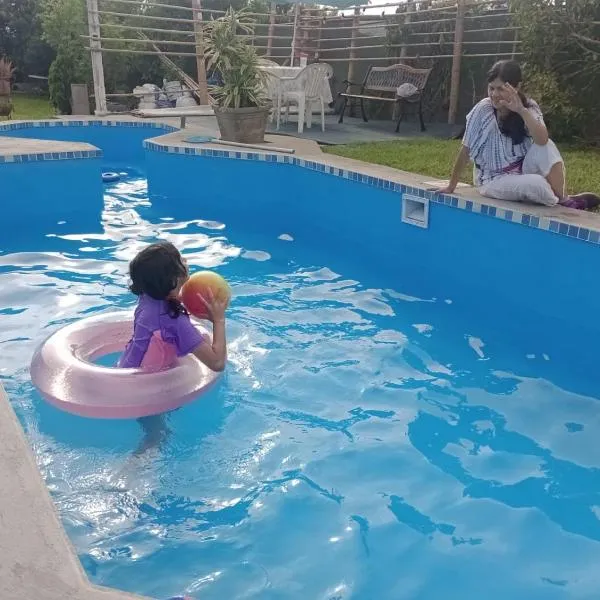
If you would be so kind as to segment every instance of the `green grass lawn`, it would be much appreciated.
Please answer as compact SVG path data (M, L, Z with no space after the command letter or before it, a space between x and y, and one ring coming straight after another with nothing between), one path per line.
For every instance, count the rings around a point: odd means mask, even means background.
M45 119L55 117L55 112L49 102L47 97L32 96L23 94L15 93L13 96L14 109L12 119L16 120L37 119Z
M455 157L460 147L460 140L442 140L427 138L416 138L408 140L322 147L325 152L377 164L385 165L406 171L442 179L449 179ZM585 149L560 146L566 164L568 192L573 193L588 191L600 193L600 149ZM472 184L472 166L465 171L462 181Z

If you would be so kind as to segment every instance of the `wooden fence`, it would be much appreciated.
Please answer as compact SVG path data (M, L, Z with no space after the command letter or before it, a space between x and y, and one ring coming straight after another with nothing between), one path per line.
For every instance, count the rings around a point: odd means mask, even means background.
M298 4L285 13L272 1L269 13L248 13L257 19L254 34L249 40L261 55L284 64L295 64L303 55L310 61L323 61L333 65L338 86L342 88L344 80L356 81L361 79L368 65L406 62L415 66L437 67L439 71L438 92L440 102L447 110L448 123L456 123L459 113L461 83L467 63L482 65L501 58L520 56L518 28L513 25L508 3L497 0L404 0L406 1L356 6L344 11L331 10ZM89 36L97 114L106 114L106 96L102 58L103 53L120 53L158 55L162 57L196 57L198 97L202 103L208 103L201 20L222 15L223 11L202 8L200 0L178 0L181 4L166 4L136 0L87 0ZM152 8L167 8L181 16L165 16L152 14Z

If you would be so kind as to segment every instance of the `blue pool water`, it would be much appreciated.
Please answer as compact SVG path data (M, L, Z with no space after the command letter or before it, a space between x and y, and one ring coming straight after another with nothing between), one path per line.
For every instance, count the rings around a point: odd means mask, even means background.
M32 227L25 238L5 232L0 255L0 283L2 379L22 422L67 531L92 581L160 599L184 592L202 599L449 600L470 598L544 600L598 597L600 548L600 422L595 373L589 370L591 334L571 324L580 314L566 306L562 322L551 304L567 293L556 281L556 294L538 306L517 266L512 267L516 289L492 294L479 276L469 279L467 269L476 260L472 251L459 260L444 250L444 239L420 237L399 255L386 229L373 217L352 224L352 234L321 217L285 219L286 208L266 212L240 201L241 178L220 171L195 172L197 201L175 171L172 197L150 197L141 161L122 181L105 187L105 209L97 232L65 235ZM33 348L59 325L100 310L131 307L134 301L127 289L126 264L145 243L165 238L179 246L194 267L216 269L232 284L234 296L228 323L230 362L225 378L213 392L169 416L170 436L162 451L131 458L142 436L135 422L87 420L64 414L43 403L30 384L27 369ZM528 243L534 256L561 254L533 231L522 233L514 226L514 247ZM496 245L494 223L479 216L480 226L464 243L474 244L479 236ZM358 189L338 218L342 226L370 193ZM242 166L252 200L270 192ZM386 247L372 245L378 228ZM574 245L566 263L585 251ZM291 201L297 186L279 201ZM491 279L509 276L498 268Z

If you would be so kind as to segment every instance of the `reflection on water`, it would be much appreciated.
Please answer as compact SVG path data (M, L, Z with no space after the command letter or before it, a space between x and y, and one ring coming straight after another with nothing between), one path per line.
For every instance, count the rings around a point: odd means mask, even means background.
M93 581L158 598L187 592L203 599L352 599L369 600L499 598L527 599L595 598L599 585L596 564L600 556L600 446L596 442L600 428L597 399L557 383L566 367L543 348L527 352L527 331L519 341L505 334L502 322L479 324L461 312L455 297L422 298L409 281L390 281L356 258L326 255L298 245L290 232L273 236L228 228L226 224L153 213L144 180L133 176L108 188L102 234L38 237L28 251L16 246L0 254L2 377L25 428L66 527ZM141 433L135 421L88 421L61 413L43 403L31 387L26 370L34 347L59 326L93 312L133 306L134 299L127 291L127 263L142 246L158 238L174 242L196 268L219 268L235 292L229 320L230 365L221 386L192 404L167 416L170 437L162 450L133 457Z

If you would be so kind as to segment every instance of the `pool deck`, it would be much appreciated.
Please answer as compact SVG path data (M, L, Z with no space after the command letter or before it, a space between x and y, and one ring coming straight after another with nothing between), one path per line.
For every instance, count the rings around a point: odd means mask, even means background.
M28 442L6 394L0 384L0 477L3 484L0 488L0 600L140 600L137 596L91 585L61 524ZM279 135L268 135L265 142L268 146L293 148L297 158L425 190L444 184L428 177L324 153L315 141ZM600 215L558 207L525 205L483 198L471 186L461 186L454 195L466 201L485 204L507 212L518 212L592 231L600 231ZM22 155L88 151L95 148L88 144L4 137L0 136L0 163L14 161L1 159ZM215 131L199 122L184 130L157 137L149 136L155 144L171 148L198 148L198 144L189 144L183 139L191 135L214 135ZM203 148L237 151L241 149L217 144L202 144ZM132 121L131 117L112 119ZM249 150L260 155L261 151Z
M2 484L0 488L0 598L4 600L139 600L139 597L105 588L94 587L89 582L59 520L47 488L41 476L25 435L4 391L0 384L0 480Z
M0 156L1 162L9 162L16 157L26 155L39 155L64 154L68 152L89 152L98 150L95 146L86 143L28 139L4 136L0 136Z
M448 182L427 176L399 170L391 167L368 163L323 152L318 143L312 140L282 135L266 134L264 146L279 147L293 149L297 158L308 160L373 177L387 180L424 190L443 187ZM452 195L467 200L494 207L498 210L524 213L543 219L557 221L565 224L600 232L600 214L576 210L559 206L549 207L538 205L505 201L484 197L472 186L461 184ZM173 148L197 148L202 147L207 149L236 151L245 149L219 144L196 144L185 142L185 138L196 135L214 136L215 132L204 126L194 125L183 130L153 138L153 142ZM274 149L264 151L249 149L247 151L259 154L277 153Z

